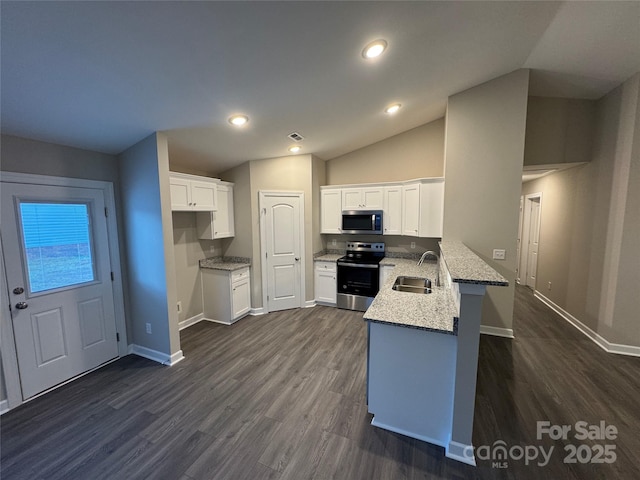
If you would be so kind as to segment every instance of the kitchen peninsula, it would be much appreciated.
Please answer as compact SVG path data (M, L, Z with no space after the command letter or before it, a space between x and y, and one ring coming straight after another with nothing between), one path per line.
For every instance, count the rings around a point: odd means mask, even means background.
M473 421L482 300L487 286L507 286L508 282L461 242L440 242L440 262L427 262L423 265L404 259L385 259L385 263L395 267L364 316L368 324L368 364L367 399L369 412L373 414L372 425L445 447L446 456L475 466L472 442ZM432 293L424 294L411 293L393 290L393 284L398 276L410 276L441 279L441 286L432 285Z

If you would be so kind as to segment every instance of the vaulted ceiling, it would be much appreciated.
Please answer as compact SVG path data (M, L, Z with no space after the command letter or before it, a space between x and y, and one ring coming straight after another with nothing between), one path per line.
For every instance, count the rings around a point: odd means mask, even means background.
M532 68L530 93L536 95L597 99L640 70L640 2L487 2L481 1L459 2L244 2L1 2L1 120L4 133L110 153L119 153L156 130L168 134L171 162L194 170L217 173L247 160L283 156L294 142L286 136L295 130L304 136L301 152L330 159L444 116L447 96L520 68ZM373 61L362 58L362 47L379 37L389 42L387 52ZM226 121L234 113L248 114L249 124L239 129ZM393 117L384 113L384 108L397 101L403 106Z

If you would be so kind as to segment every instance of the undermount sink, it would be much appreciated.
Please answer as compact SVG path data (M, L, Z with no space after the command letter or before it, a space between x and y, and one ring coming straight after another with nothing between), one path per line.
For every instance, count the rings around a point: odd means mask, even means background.
M432 283L430 279L420 277L398 276L395 281L391 289L402 292L424 294L432 293L431 287Z

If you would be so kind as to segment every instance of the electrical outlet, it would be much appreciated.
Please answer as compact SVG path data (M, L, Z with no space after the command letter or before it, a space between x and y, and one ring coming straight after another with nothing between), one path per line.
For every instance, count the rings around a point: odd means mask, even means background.
M182 312L182 305L181 301L178 301L177 304L177 312L180 313Z
M549 289L547 290L551 290L552 286L552 284L549 280L548 284L547 288Z
M505 260L506 256L506 250L504 249L494 249L493 252L493 259L496 260Z
M147 334L151 334L152 332L151 324L150 323L146 323L146 332Z
M332 239L332 246L336 246L337 245L337 241L336 239Z
M416 244L415 242L411 242L410 247L411 249L415 249L416 248Z

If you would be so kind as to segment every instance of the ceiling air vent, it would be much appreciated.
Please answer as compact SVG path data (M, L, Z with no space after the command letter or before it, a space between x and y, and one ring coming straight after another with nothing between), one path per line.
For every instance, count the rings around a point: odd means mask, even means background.
M286 136L289 136L287 137L297 142L301 141L305 138L297 132L293 132Z

